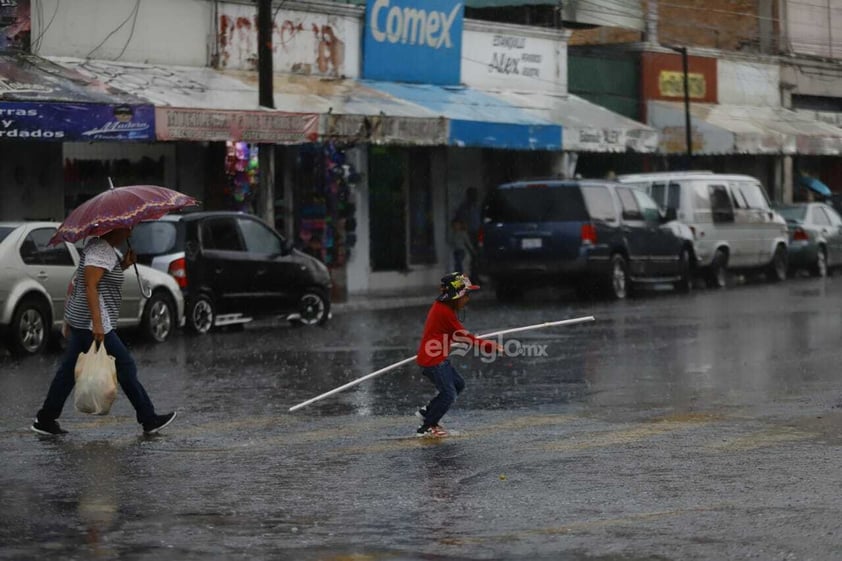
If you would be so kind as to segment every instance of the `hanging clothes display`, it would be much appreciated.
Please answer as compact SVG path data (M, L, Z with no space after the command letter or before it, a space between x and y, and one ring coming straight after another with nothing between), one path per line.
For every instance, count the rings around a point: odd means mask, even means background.
M302 250L318 258L331 268L344 267L356 240L355 208L351 198L353 186L360 178L354 167L346 162L345 152L334 143L304 145L300 148L298 162L298 177L296 183L297 219L298 223L296 227L299 245Z
M257 145L244 142L234 142L228 141L225 164L225 171L228 181L224 191L227 207L231 210L243 212L252 212L252 204L259 181L258 168L258 149Z

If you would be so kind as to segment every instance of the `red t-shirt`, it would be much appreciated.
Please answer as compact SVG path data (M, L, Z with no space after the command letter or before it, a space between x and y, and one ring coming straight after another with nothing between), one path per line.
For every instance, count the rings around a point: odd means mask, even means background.
M478 345L483 351L492 352L496 349L496 342L479 338L468 332L458 319L453 308L437 300L433 304L428 312L420 345L417 354L416 363L423 368L435 366L447 359L451 345L455 342Z

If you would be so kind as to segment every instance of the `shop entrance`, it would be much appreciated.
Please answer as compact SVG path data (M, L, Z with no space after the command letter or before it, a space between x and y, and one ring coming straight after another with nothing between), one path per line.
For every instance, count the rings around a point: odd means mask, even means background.
M407 235L405 179L408 175L408 154L402 149L372 146L370 150L369 167L370 235L370 263L373 271L402 271L408 269L407 254Z

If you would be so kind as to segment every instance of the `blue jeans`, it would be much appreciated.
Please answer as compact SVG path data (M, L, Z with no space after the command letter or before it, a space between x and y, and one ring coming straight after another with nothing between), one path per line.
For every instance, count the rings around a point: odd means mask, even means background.
M75 384L75 366L79 354L88 351L93 341L93 332L85 329L71 328L66 351L49 389L47 396L41 409L36 416L40 422L48 422L57 419L61 414L63 407ZM118 381L124 393L135 409L137 421L142 424L153 420L155 416L154 406L137 376L137 369L133 358L114 330L105 335L104 342L108 354L114 357Z
M456 400L457 395L465 389L465 382L447 359L436 366L424 368L421 373L433 382L439 392L429 403L426 408L425 425L437 425L442 418Z

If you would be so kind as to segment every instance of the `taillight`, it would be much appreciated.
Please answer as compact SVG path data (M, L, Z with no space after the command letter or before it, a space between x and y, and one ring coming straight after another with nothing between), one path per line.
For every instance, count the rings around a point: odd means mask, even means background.
M808 241L809 237L806 231L802 227L798 227L793 231L792 238L793 241Z
M477 243L479 247L483 247L484 245L484 238L485 234L484 230L484 226L480 226L480 227L477 234Z
M597 241L597 237L596 230L593 224L588 223L581 225L581 240L583 245L595 245Z
M169 274L174 277L180 288L187 288L186 262L185 258L179 258L170 263L168 270Z

